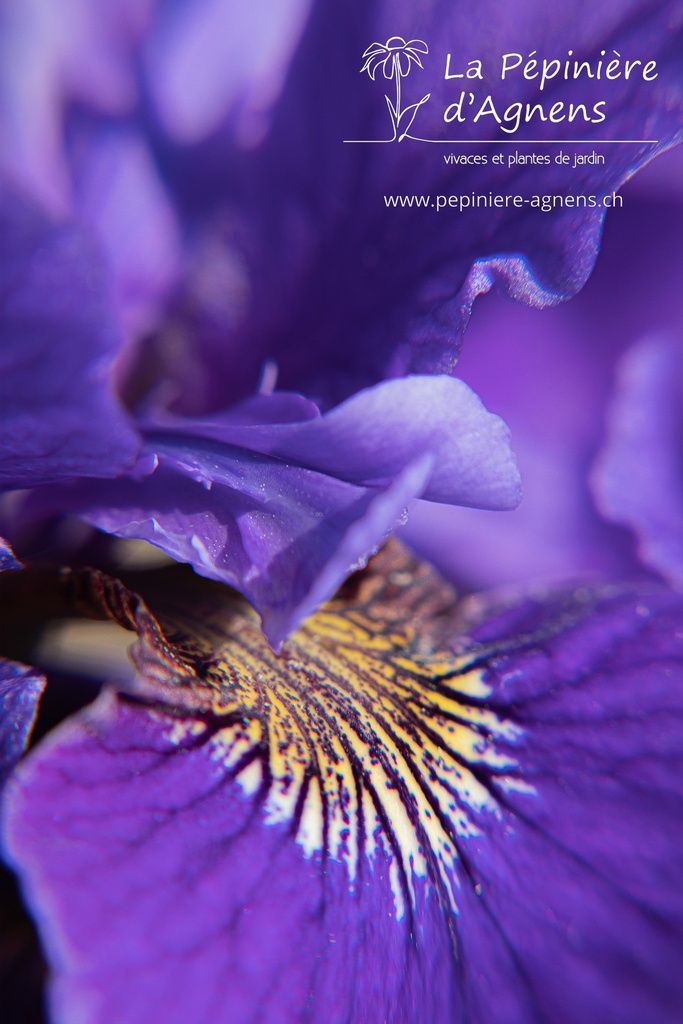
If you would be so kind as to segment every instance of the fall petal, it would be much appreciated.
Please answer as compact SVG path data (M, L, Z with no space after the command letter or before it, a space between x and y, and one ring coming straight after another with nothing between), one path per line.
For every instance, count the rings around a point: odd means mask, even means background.
M290 641L284 662L255 644L250 620L193 610L214 637L222 632L211 666L232 682L221 692L215 673L202 710L202 683L184 712L185 688L170 680L164 703L153 707L108 693L37 748L9 786L4 818L5 846L39 922L54 974L52 1005L57 1024L86 1009L93 1024L117 1017L143 1022L154 1012L175 1021L295 1020L305 1011L311 1021L500 1022L674 1024L683 1000L678 965L683 948L681 734L683 659L680 597L663 591L579 591L511 603L480 623L457 655L437 645L450 635L443 615L424 619L414 603L426 586L424 577L392 578L391 567L355 601L337 600ZM354 653L345 621L372 637ZM278 699L262 705L256 695L274 685L279 672ZM416 623L419 637L387 635L387 622L396 634ZM286 710L297 693L297 717Z

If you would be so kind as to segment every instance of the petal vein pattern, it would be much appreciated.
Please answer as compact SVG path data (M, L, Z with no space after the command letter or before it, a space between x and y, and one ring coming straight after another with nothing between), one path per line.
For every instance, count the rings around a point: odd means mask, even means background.
M380 575L370 574L347 612L343 596L327 604L290 638L278 655L264 642L256 613L227 590L220 602L198 603L189 620L186 606L155 618L116 583L98 575L101 603L121 622L141 631L133 653L145 690L156 677L162 704L189 701L190 718L169 724L164 740L180 749L204 746L219 775L236 779L247 797L258 792L267 824L287 825L307 857L317 853L345 863L352 886L363 877L362 860L378 853L391 860L396 917L400 920L414 903L417 877L438 890L440 902L458 912L456 867L461 839L481 834L477 819L498 813L498 803L507 788L534 793L516 774L517 760L497 747L498 740L512 746L522 730L484 706L490 691L470 655L454 656L444 636L442 651L428 622L432 613L452 606L453 594L427 567L421 567L415 586L406 588L414 563L398 545L390 545L378 559L388 574L386 586Z
M168 1020L234 1024L354 1023L431 1024L604 1024L679 1024L683 922L681 683L683 664L680 596L663 588L586 588L485 605L454 603L451 590L394 546L386 549L275 654L259 635L255 612L229 590L182 567L125 575L125 583L92 571L60 572L55 581L84 613L109 616L140 634L133 650L139 676L130 693L107 692L91 707L53 731L20 765L6 789L2 834L5 854L18 871L54 972L51 1000L54 1023Z
M304 625L294 649L287 656L286 667L259 639L255 622L243 625L213 670L230 678L231 701L222 697L214 707L221 717L240 719L216 729L208 724L201 733L191 729L192 742L207 741L216 762L234 772L248 794L259 781L264 785L264 808L267 824L290 824L307 855L317 851L346 863L352 883L361 872L360 857L371 856L378 847L396 858L395 894L397 918L403 917L406 896L414 900L413 877L431 878L454 911L458 909L453 877L459 837L479 834L469 811L496 813L495 788L481 780L481 769L507 778L517 764L495 748L496 737L514 738L517 727L480 707L488 690L465 660L459 670L443 680L426 665L414 663L400 653L414 646L414 626L398 622L394 634L384 637L382 621L360 609L349 620L332 609L317 614L311 627L318 642L304 662L295 647L307 648L312 636ZM254 760L265 746L268 758L254 770ZM186 743L187 736L172 729L168 737Z

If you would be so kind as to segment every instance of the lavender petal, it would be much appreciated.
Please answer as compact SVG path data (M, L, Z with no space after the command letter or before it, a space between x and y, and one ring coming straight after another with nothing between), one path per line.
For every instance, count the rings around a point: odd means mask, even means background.
M630 527L637 536L640 559L676 586L683 586L683 459L681 454L683 387L683 347L678 339L660 337L647 339L635 345L623 356L618 368L617 389L610 409L607 437L592 474L592 485L597 506L605 518Z
M372 554L401 519L411 500L418 496L492 508L509 507L519 501L519 482L504 423L485 410L475 395L459 381L444 377L412 378L387 382L360 394L326 415L295 423L250 425L231 421L230 415L203 421L172 421L146 430L146 452L139 480L93 481L33 495L30 504L34 514L70 509L98 528L119 536L146 539L177 560L190 562L199 573L235 586L252 602L262 616L265 632L275 645L321 602L331 596L345 577Z
M122 341L107 303L99 258L80 229L67 225L54 225L20 198L5 191L0 196L0 286L7 295L0 315L3 344L0 356L0 399L3 411L3 450L0 459L0 489L22 488L72 476L114 476L134 463L139 441L113 391L112 368Z

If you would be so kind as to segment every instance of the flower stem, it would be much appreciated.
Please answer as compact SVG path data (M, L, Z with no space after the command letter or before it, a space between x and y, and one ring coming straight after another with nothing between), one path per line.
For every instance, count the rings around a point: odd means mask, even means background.
M396 112L397 132L398 130L398 125L401 115L401 80L399 55L395 54L393 59L394 65L394 72L396 79L396 104L395 108Z

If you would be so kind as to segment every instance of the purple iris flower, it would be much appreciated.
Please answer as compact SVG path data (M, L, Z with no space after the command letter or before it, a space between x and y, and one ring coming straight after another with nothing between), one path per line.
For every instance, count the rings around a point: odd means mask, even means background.
M474 317L458 372L509 422L524 483L524 501L512 516L472 518L469 513L418 503L403 534L421 554L434 560L462 588L474 590L526 581L547 582L582 576L632 578L657 575L679 588L683 579L680 524L683 520L683 478L681 470L683 311L678 283L683 259L683 193L681 189L681 150L676 148L624 188L624 208L608 222L596 271L575 301L541 314L488 298Z
M0 25L2 321L2 520L24 566L4 544L0 590L9 627L1 690L2 855L17 874L49 962L49 1018L55 1022L194 1021L597 1022L672 1024L681 1017L682 873L681 596L660 584L585 586L457 603L448 585L391 545L333 596L349 573L364 565L416 498L495 511L514 507L520 494L505 425L453 373L474 298L492 288L531 306L554 305L582 288L596 258L606 197L682 132L681 5L668 2L551 8L531 0L477 6L280 2L239 7L223 0L98 4L88 0L3 6ZM534 78L498 74L503 52L563 56L571 46L595 66L602 52L657 61L657 77L610 79L607 124L581 123L583 137L610 152L604 164L448 163L440 147L457 118L443 119L460 94L444 71L481 61L497 111L538 99ZM46 684L57 726L15 767L28 743L46 679L14 656L28 628L81 613L137 632L134 674L102 663L96 675L112 684L81 712L68 718L56 673ZM655 394L672 376L659 347L623 377L594 484L604 515L636 525L649 515L626 496L629 460L662 448L673 422ZM192 568L112 574L120 544L91 541L84 569L73 520L113 537L149 542ZM475 207L455 216L448 197L480 194L573 196L579 190L597 205ZM603 81L559 77L546 85L544 104L600 103ZM364 70L380 68L397 86L392 123L408 111L401 141L386 139L386 102ZM535 116L525 136L544 144L573 137L577 124ZM459 141L506 138L493 115L460 129ZM640 403L660 409L660 423L635 433L628 412ZM655 465L646 481L659 494L672 494L667 466ZM681 543L675 515L654 532ZM422 77L412 97L411 63Z

